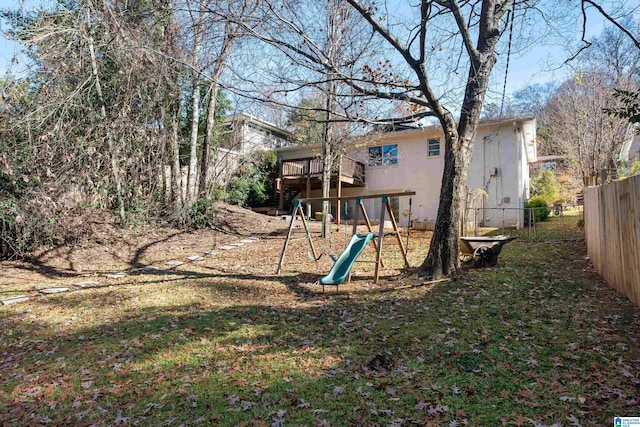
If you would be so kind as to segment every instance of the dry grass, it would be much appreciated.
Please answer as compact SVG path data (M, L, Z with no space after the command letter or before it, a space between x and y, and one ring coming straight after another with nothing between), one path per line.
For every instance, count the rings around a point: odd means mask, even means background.
M1 345L0 416L3 425L412 425L609 425L613 415L633 415L640 398L640 349L636 332L640 322L636 308L596 277L581 241L541 242L515 241L504 248L499 268L467 271L458 281L391 292L376 292L400 284L419 283L413 275L398 275L403 265L390 237L385 244L386 276L380 285L371 284L373 251L369 247L356 267L353 283L324 294L312 283L329 269L328 253L317 265L308 259L305 241L293 241L282 276L274 275L284 237L265 234L262 240L166 271L109 279L98 276L100 285L0 308ZM412 232L410 243L411 263L418 264L425 255L429 234ZM193 255L194 247L161 252L147 260L158 266L176 254ZM70 285L81 278L50 275L48 284ZM3 276L2 292L40 284L23 282L16 285ZM341 230L331 240L335 253L342 243ZM190 240L197 243L202 233L193 233Z

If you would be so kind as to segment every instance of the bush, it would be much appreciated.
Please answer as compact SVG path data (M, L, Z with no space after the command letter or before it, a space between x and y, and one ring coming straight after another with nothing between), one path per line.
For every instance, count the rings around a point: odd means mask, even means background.
M256 151L239 170L232 179L227 190L226 201L229 203L247 207L258 207L268 200L272 191L272 187L278 172L277 163L277 157L274 151Z
M630 166L629 175L630 176L640 175L640 159L636 159Z
M530 210L533 210L533 214L536 222L544 221L549 217L550 213L547 202L543 199L539 197L536 197L529 200L525 205L525 225L529 225Z
M541 199L545 201L545 206L559 199L561 195L561 186L555 173L551 170L542 168L533 172L531 179L531 185L532 195L537 199Z
M189 225L194 228L205 228L213 226L216 215L217 214L216 199L212 198L207 198L205 199L200 199L193 203L189 209L188 213Z
M51 210L49 205L45 206L43 200L36 198L28 200L17 200L9 197L0 201L0 258L22 257L31 251L42 245L60 244L64 242L59 229L60 225L53 217L49 217Z

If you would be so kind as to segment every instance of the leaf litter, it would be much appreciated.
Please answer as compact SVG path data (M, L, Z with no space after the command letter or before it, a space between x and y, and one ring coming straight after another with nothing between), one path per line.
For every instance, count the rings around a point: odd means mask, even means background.
M478 425L595 426L609 423L611 414L631 413L639 404L640 348L635 332L640 324L637 309L598 278L585 258L584 241L518 242L504 248L499 269L469 270L454 282L384 293L375 291L417 280L409 273L398 277L402 262L390 248L385 259L388 275L378 287L371 283L370 264L358 265L353 283L324 294L311 283L328 268L309 262L303 241L293 242L284 275L274 274L283 238L266 238L177 268L175 276L156 271L114 279L106 284L1 308L0 420L3 425L26 425L35 420L43 424L146 425L179 424L230 425ZM430 234L413 232L412 264L417 264L425 254ZM179 254L166 252L166 260ZM374 253L364 254L369 263ZM147 260L159 265L161 258Z

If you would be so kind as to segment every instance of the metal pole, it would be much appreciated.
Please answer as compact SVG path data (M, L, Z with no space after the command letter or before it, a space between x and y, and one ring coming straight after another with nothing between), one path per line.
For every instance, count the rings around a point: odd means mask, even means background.
M408 223L407 232L406 245L406 249L407 253L409 249L409 236L410 230L412 226L411 220L412 210L412 198L410 198L409 203Z

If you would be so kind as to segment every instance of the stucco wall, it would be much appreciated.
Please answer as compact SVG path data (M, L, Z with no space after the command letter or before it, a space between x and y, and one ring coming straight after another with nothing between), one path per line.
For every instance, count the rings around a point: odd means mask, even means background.
M435 133L412 132L408 133L391 133L380 137L368 144L368 146L377 146L394 144L398 145L397 165L368 166L368 150L365 148L349 154L366 164L366 187L362 190L362 194L377 194L410 191L416 191L416 195L411 197L412 203L412 219L421 221L435 219L437 211L444 162L443 155L444 144L441 137L441 154L436 157L427 157L427 139L437 137ZM400 226L407 226L409 219L405 214L409 209L409 197L401 197L399 201L400 216L397 220ZM375 198L363 202L373 220L379 217L381 202Z
M522 130L508 121L497 128L484 130L478 133L469 169L467 185L470 190L483 189L487 194L481 206L484 208L477 218L482 220L485 226L522 226L523 190L525 180L528 170L524 148Z
M436 128L429 129L380 134L373 136L367 146L348 153L349 156L363 162L366 166L366 186L362 188L343 188L342 196L366 195L408 191L416 191L416 196L400 198L398 224L404 227L410 223L406 213L409 209L409 199L412 201L412 221L436 221L444 162L444 140L440 131ZM468 175L467 185L469 189L483 188L487 193L482 206L489 209L485 210L484 221L486 225L501 226L504 220L505 226L523 226L522 209L528 195L529 180L528 161L535 160L535 120L507 121L479 127ZM385 145L398 144L397 164L374 166L368 164L368 147ZM371 220L379 217L381 204L379 199L363 200ZM440 138L440 156L428 157L428 141L432 138ZM280 152L280 158L287 159L304 156L300 150Z

